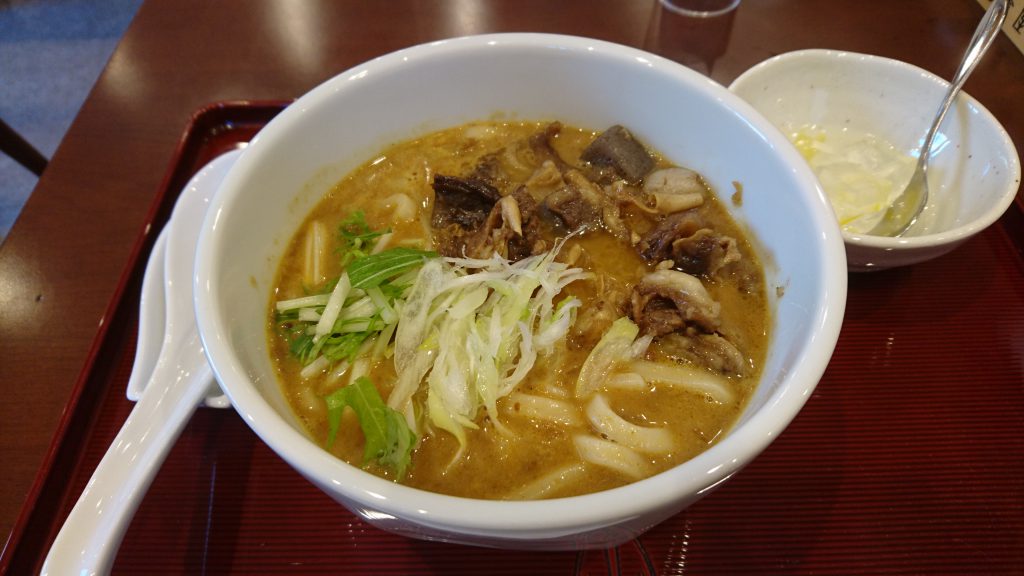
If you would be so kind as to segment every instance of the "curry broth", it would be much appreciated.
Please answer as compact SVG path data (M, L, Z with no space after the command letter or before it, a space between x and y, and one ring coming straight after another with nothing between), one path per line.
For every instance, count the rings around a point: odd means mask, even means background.
M303 252L306 233L313 221L325 223L332 242L339 224L354 211L361 210L371 228L393 230L389 244L430 248L429 216L433 198L432 175L469 173L482 157L535 133L542 124L526 122L471 123L396 144L348 175L326 194L291 241L277 275L272 301L300 297L323 287L303 284ZM536 478L578 458L572 435L590 429L579 407L580 425L575 428L532 419L522 414L511 396L499 400L498 412L510 435L497 433L483 410L477 420L481 428L468 431L468 448L460 459L452 461L460 446L453 435L437 430L422 435L404 484L440 493L469 497L497 499L513 497L518 489ZM721 303L723 325L756 370L744 377L728 377L738 401L723 405L702 394L651 384L646 392L606 390L607 399L616 412L634 424L669 427L677 443L669 454L648 457L653 471L661 471L688 460L708 448L737 419L758 380L768 341L768 317L763 276L739 280L728 278L704 282L709 293ZM277 331L271 304L268 327L271 356L286 397L315 440L322 443L329 433L323 397L349 381L346 377L329 386L316 378L302 379L300 362L289 355L288 343ZM577 244L585 255L584 263L609 277L609 281L628 287L653 268L629 246L606 233L595 231L571 237L562 249L563 255ZM571 400L579 369L590 350L560 346L553 355L540 358L519 391ZM609 469L589 464L583 477L573 479L545 497L570 496L616 487L634 480ZM363 465L363 439L355 413L346 409L332 454L356 466ZM714 199L700 208L706 217L738 240L743 258L757 259L750 246L721 203ZM575 159L594 138L595 132L563 127L551 144L563 158ZM390 356L371 366L368 375L386 400L397 375ZM581 299L583 311L601 298L601 287L594 281L576 281L563 291ZM395 218L404 193L415 207L414 214ZM331 258L323 277L335 278L342 272L336 258ZM365 467L376 474L390 478L390 471L371 463ZM656 345L648 355L658 355Z

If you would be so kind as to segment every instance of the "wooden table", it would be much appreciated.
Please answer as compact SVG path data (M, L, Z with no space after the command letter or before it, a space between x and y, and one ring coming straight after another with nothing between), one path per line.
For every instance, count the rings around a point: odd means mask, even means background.
M588 36L665 52L727 84L750 66L770 56L795 49L821 47L873 53L905 60L949 78L983 10L974 0L744 0L732 21L731 35L673 47L652 41L647 29L657 2L636 0L477 0L364 2L328 0L279 1L263 0L151 0L142 6L0 250L0 383L4 393L0 408L0 533L11 531L60 421L67 401L111 312L109 307L123 276L184 126L197 109L214 101L292 99L349 66L398 48L451 36L506 31L539 31ZM1006 38L1000 38L965 88L1000 120L1017 143L1024 142L1024 58Z

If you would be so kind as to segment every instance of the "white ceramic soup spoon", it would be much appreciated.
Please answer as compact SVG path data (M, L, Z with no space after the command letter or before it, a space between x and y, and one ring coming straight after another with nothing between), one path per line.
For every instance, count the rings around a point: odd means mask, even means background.
M183 318L168 318L167 308L174 308L174 303L167 300L176 296L167 292L165 284L166 250L170 226L165 226L158 237L152 248L141 287L136 354L128 383L126 387L126 397L132 401L138 401L150 380L160 358L166 358L177 345L177 334L181 331L176 322L192 322L190 315ZM232 405L218 387L202 402L205 407L228 408Z
M194 176L179 197L166 230L164 277L166 289L166 339L151 375L134 408L98 465L51 547L42 570L43 575L104 574L109 572L125 532L142 498L171 447L203 398L219 393L198 334L194 318L192 279L198 234L208 203L240 151L233 151L215 159Z

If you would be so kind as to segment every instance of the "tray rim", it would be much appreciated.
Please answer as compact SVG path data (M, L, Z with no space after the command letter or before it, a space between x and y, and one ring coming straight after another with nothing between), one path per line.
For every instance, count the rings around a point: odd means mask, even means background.
M27 526L32 518L44 486L57 462L58 453L66 441L74 419L112 325L112 319L121 307L130 281L136 273L142 256L150 250L158 234L158 217L183 160L194 138L201 135L202 124L231 109L252 110L261 108L274 111L275 116L293 100L216 100L197 108L187 120L175 146L133 245L119 275L116 287L104 309L103 318L107 320L99 325L90 345L86 358L75 380L41 464L36 473L0 555L0 574L6 574L13 558L23 542Z
M0 555L0 574L8 573L13 559L25 544L26 530L36 515L36 505L50 476L58 462L59 453L67 441L74 419L81 417L78 412L84 394L90 389L89 382L111 330L114 317L123 305L133 276L139 272L140 260L149 252L158 235L161 222L160 214L168 195L195 138L209 134L204 131L225 124L216 120L216 115L235 110L243 113L260 109L274 113L261 125L266 126L272 117L289 105L294 100L276 99L241 99L215 101L195 109L185 124L171 155L166 169L119 276L117 285L104 311L105 321L98 327L85 360L72 388L44 458L24 499L18 515ZM1024 187L1020 187L1009 209L996 221L1000 232L1015 249L1019 267L1024 266ZM213 120L211 125L203 126Z

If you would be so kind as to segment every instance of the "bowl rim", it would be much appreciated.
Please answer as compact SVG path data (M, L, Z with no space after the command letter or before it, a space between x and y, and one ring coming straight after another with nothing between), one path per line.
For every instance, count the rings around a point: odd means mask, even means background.
M837 342L845 308L847 284L845 252L829 205L815 177L786 139L750 105L714 81L670 60L632 47L584 37L538 33L502 33L452 38L413 46L378 57L337 74L303 95L268 124L237 162L212 200L200 236L194 279L195 309L199 330L213 371L242 418L278 455L316 485L332 487L345 498L375 510L398 514L405 520L451 533L493 535L506 540L536 540L578 533L580 527L598 528L637 518L677 502L681 507L689 496L699 497L732 475L769 445L800 411L823 374ZM258 392L225 337L227 320L221 318L215 305L219 298L214 263L221 250L216 229L225 206L236 197L255 150L270 146L293 118L345 88L345 78L369 70L390 70L454 52L473 50L479 47L570 51L619 62L630 61L661 68L661 73L672 75L698 90L713 92L717 99L733 109L784 157L796 179L806 185L806 194L815 196L810 213L820 229L822 272L814 292L820 305L808 319L809 338L800 348L777 388L766 401L766 407L735 428L721 441L694 458L651 477L609 490L576 496L534 501L509 501L474 499L435 493L394 483L337 459L287 423Z
M845 242L852 245L877 250L908 249L926 249L960 242L977 234L999 219L1014 201L1020 185L1021 173L1019 154L1011 138L1003 126L987 108L966 91L961 91L958 98L962 98L994 127L1008 159L1007 183L997 201L991 204L982 214L968 222L944 231L908 237L887 237L841 231ZM746 83L751 82L760 75L769 75L773 66L801 59L813 59L826 60L847 59L871 66L884 66L911 72L941 86L944 92L950 85L948 81L925 69L904 61L884 56L843 50L820 48L809 48L778 54L762 61L743 72L727 88L734 93Z

